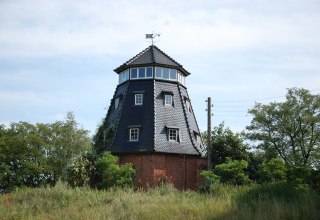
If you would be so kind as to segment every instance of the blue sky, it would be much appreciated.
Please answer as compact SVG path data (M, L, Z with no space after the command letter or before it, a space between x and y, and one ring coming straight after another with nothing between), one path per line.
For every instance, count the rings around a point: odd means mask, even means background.
M286 93L286 88L301 87L311 90L315 95L320 93L320 0L258 0L254 1L230 0L195 0L145 1L141 0L125 1L91 0L93 1L45 0L1 0L0 5L0 124L10 124L10 122L27 121L32 123L41 122L52 122L63 119L68 111L73 111L78 122L93 133L106 113L118 81L117 75L113 70L151 44L144 39L144 34L154 31L162 34L156 45L192 73L187 79L187 87L199 126L202 131L206 129L206 100L209 95L214 103L212 123L214 127L223 121L234 131L241 131L250 123L251 117L246 112L257 102L268 103L274 101L283 101Z

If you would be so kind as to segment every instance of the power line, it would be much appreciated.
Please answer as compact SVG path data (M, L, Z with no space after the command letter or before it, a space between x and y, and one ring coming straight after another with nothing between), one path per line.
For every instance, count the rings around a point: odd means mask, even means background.
M283 98L287 96L285 95L281 95L283 96L276 96L270 97L260 98L252 99L236 100L215 100L214 102L226 103L230 103L245 102L255 102L265 100L280 98ZM312 89L314 90L309 90L310 92L319 91L320 89ZM217 107L216 105L215 107Z

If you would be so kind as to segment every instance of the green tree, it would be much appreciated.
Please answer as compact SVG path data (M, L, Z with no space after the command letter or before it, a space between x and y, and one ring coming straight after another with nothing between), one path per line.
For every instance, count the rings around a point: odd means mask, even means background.
M320 95L312 95L307 89L290 88L286 96L286 101L282 102L275 102L265 105L258 103L249 112L253 117L251 125L247 127L247 131L246 135L249 139L258 143L257 147L262 149L272 154L276 154L282 158L287 166L307 166L311 167L318 166L319 162L320 147Z
M47 125L42 125L43 130L43 134L46 140L46 145L45 150L48 162L50 164L53 177L53 184L59 179L64 178L66 174L66 170L70 162L75 158L81 155L82 153L91 149L91 140L89 136L89 131L79 128L79 125L74 118L73 113L69 112L66 117L66 121L56 121L55 123Z
M53 184L64 174L68 164L77 156L81 154L85 151L91 149L91 142L87 131L79 127L72 113L68 113L65 121L59 121L52 124L43 124L39 123L35 125L25 122L13 123L8 127L0 125L0 192L10 191L16 187L24 186L33 187L37 187L48 183Z
M6 129L1 125L0 140L0 168L1 172L0 177L0 191L3 192L10 191L17 187L21 186L38 187L46 182L49 174L46 169L47 167L46 160L43 149L44 143L37 131L37 127L26 122L21 122L17 123L11 123L10 127Z
M118 163L118 159L117 157L112 155L110 152L105 152L101 157L97 159L96 164L96 170L98 175L98 179L97 186L100 189L106 189L115 186L129 186L133 185L133 176L135 172L135 171L131 164L119 165Z
M235 160L242 160L242 159L246 160L248 156L247 147L243 139L240 134L234 133L230 130L230 128L224 126L224 122L223 122L216 127L215 126L212 133L211 140L211 152L213 165L221 164L226 162L228 157ZM205 135L206 139L207 135Z
M242 185L250 182L250 180L248 176L245 172L248 166L248 162L244 160L233 160L229 158L228 157L226 163L223 163L218 165L213 169L213 173L220 177L221 184L222 183L224 183L236 185Z

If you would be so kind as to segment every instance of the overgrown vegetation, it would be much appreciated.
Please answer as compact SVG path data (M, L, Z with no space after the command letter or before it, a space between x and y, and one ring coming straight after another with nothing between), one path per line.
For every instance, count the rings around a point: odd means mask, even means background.
M178 191L160 179L158 187L144 191L133 187L133 178L135 171L130 164L119 165L118 158L105 151L113 137L113 129L108 127L105 119L92 140L88 136L88 131L80 128L72 113L68 113L65 121L60 121L50 124L31 124L26 122L12 123L9 128L0 124L0 195L0 218L9 219L130 219L274 219L317 219L320 214L320 95L312 95L306 89L288 89L287 102L266 105L258 104L249 111L253 116L251 124L243 134L234 133L222 123L213 130L211 142L214 164L213 170L201 172L206 181L200 188L200 192ZM250 146L245 143L245 138L252 141L257 145Z
M51 187L34 189L30 188L18 189L13 192L0 196L0 211L2 219L183 219L297 219L318 219L320 212L318 205L320 201L319 196L311 190L304 191L280 185L273 185L237 186L218 184L213 186L209 194L201 194L196 192L186 191L178 191L169 185L165 185L145 191L135 190L129 188L102 190L98 190L87 188L72 188L60 182L55 187Z

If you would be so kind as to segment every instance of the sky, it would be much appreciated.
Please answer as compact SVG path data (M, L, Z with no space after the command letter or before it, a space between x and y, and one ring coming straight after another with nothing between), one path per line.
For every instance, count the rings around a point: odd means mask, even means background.
M283 102L288 88L296 87L310 90L312 94L320 94L320 0L182 0L130 0L76 0L0 0L0 124L8 125L13 122L24 121L32 123L51 123L57 120L64 120L68 111L72 111L80 125L94 134L98 125L105 116L118 82L118 76L113 70L149 46L150 42L146 41L145 34L154 32L161 34L154 44L178 62L192 74L186 78L186 84L193 108L201 131L205 131L207 126L206 99L211 96L213 106L212 126L216 126L222 122L234 132L240 132L248 126L252 118L247 112L257 103Z

